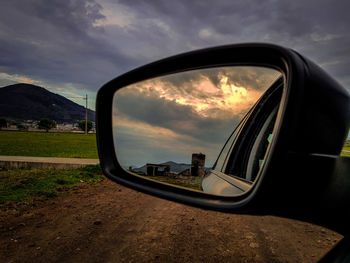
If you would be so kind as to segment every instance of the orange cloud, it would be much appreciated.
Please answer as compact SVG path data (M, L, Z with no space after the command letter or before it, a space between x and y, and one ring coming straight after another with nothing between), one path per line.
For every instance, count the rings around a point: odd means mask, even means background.
M131 85L119 92L126 92L130 94L134 94L139 93L145 96L157 97L176 102L177 104L189 106L198 114L204 118L208 117L225 118L232 118L232 116L241 116L247 112L269 86L269 85L262 89L261 86L261 80L257 78L254 88L254 83L244 86L244 83L238 84L241 81L234 78L235 74L229 75L226 67L224 72L219 69L213 69L215 76L220 81L215 84L206 74L210 70L200 70L174 74L175 75L180 75L182 74L190 76L192 74L196 75L196 79L184 80L181 84L175 85L167 79L174 76L173 75L152 79ZM241 67L232 67L233 74L236 70ZM266 83L272 84L271 80ZM252 71L255 67L250 67ZM272 74L272 78L277 79ZM272 70L267 69L267 72Z

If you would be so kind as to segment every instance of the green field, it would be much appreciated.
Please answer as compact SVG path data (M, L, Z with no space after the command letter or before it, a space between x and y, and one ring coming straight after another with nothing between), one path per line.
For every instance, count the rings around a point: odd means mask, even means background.
M350 151L350 140L347 140L344 145L343 148L343 150L348 151ZM350 154L348 154L342 153L341 156L343 156L350 157Z
M102 179L102 172L99 165L95 165L73 170L65 170L43 169L23 170L19 169L13 170L0 170L0 204L13 201L17 202L28 201L35 199L44 199L57 197L60 193L66 193L77 183L99 183Z
M26 156L49 157L83 158L98 158L96 139L96 135L92 134L84 135L86 134L64 133L29 132L9 131L0 131L0 155L13 156Z

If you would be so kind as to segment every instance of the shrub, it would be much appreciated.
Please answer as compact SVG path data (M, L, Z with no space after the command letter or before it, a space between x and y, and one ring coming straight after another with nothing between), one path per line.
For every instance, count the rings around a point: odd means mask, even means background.
M85 131L85 120L83 120L79 122L78 125L79 129L82 129L80 130ZM87 122L87 132L88 132L92 129L93 125L91 121L89 119Z
M47 133L50 129L57 127L56 126L56 122L55 121L48 118L45 118L40 120L38 125L39 129L45 129Z

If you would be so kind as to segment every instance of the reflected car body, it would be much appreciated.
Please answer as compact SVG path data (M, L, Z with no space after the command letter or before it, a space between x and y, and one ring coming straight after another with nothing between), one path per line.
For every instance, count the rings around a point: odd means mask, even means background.
M250 188L259 174L269 150L270 144L272 140L274 127L283 89L283 77L279 77L261 97L244 117L241 122L231 134L220 153L211 171L202 181L202 188L204 192L212 194L230 196L244 193Z

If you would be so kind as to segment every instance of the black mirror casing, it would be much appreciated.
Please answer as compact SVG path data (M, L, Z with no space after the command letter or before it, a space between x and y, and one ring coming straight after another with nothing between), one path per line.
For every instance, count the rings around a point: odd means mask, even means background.
M105 84L98 92L96 105L97 119L97 140L100 162L105 175L112 180L131 188L160 197L199 207L222 211L239 213L279 215L316 223L341 232L347 231L347 223L350 219L350 214L342 209L350 206L350 179L350 160L339 156L348 131L350 118L349 93L316 65L293 50L269 44L239 44L205 49L178 55L155 62L126 73ZM269 153L258 179L249 191L237 196L217 196L163 184L132 175L123 169L118 162L113 143L112 111L113 97L116 90L136 82L173 73L203 68L242 65L269 67L279 70L282 74L284 83L281 101L275 125L275 135L270 147ZM341 222L328 218L329 212L337 217L342 216ZM339 192L338 185L342 186Z

